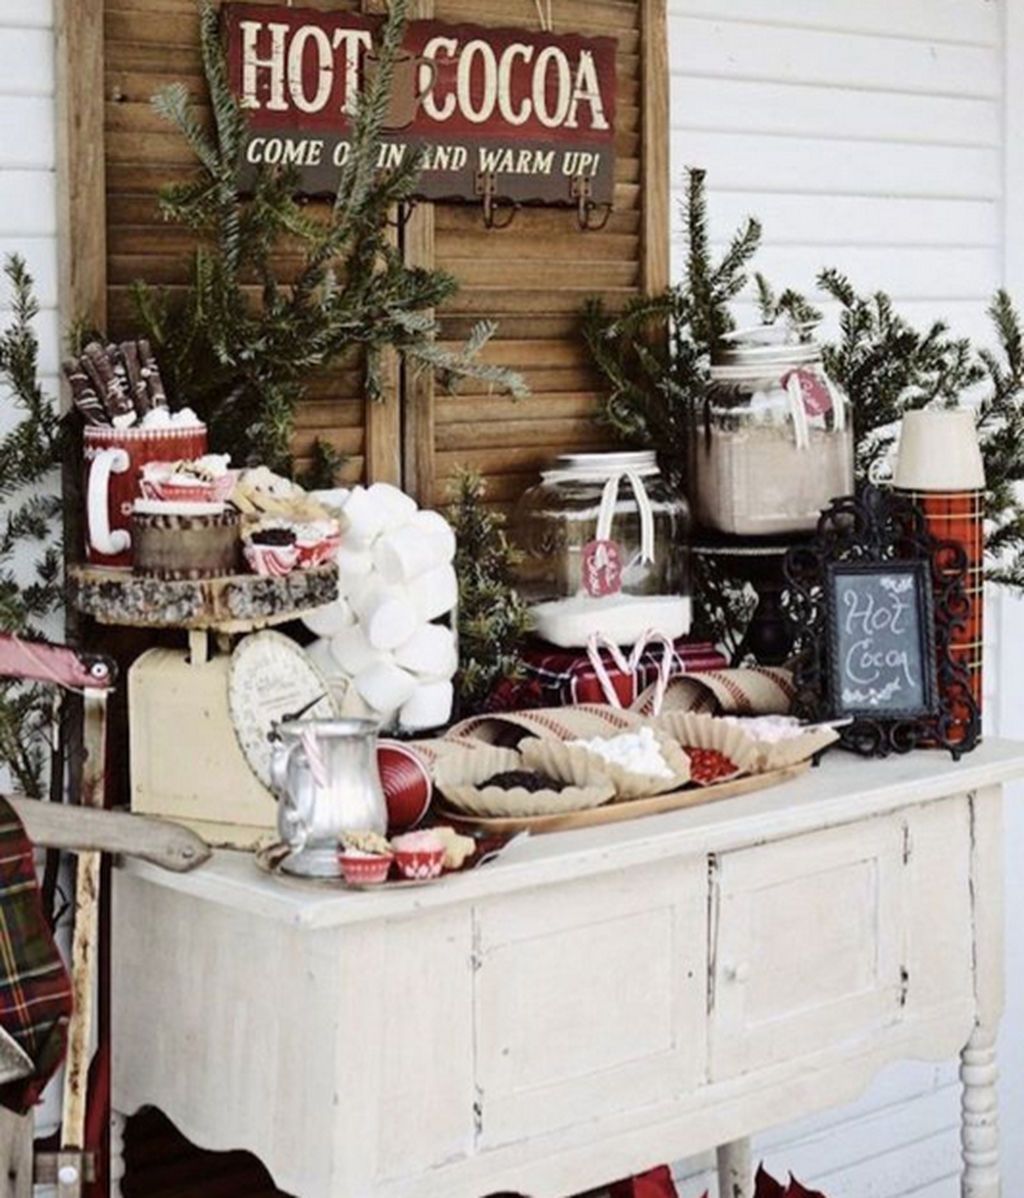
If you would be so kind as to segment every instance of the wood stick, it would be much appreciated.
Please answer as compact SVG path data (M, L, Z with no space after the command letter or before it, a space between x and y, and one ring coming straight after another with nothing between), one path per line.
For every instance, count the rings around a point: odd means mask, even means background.
M184 827L152 817L59 804L21 797L8 796L7 800L21 821L30 840L40 847L76 852L98 851L116 855L135 857L174 872L188 872L209 859L212 851L197 834Z

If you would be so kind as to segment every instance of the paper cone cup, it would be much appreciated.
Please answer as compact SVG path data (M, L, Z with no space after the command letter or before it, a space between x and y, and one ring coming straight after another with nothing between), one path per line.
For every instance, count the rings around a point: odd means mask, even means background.
M737 724L710 715L681 712L670 712L651 721L652 727L666 735L684 750L691 748L713 749L721 753L736 766L736 773L730 777L758 772L759 744Z
M481 783L495 774L516 769L539 769L543 767L528 765L518 751L489 746L478 746L445 754L434 766L434 785L450 804L467 813L489 818L520 818L558 814L597 807L611 800L615 792L612 780L587 766L566 778L551 772L550 776L570 783L563 791L543 790L532 792L520 787L506 790L496 786L481 787Z
M527 768L539 769L563 781L590 771L590 777L605 775L614 785L616 801L648 797L683 788L689 782L690 770L689 760L677 744L665 735L658 735L659 745L668 766L672 771L671 777L665 778L634 773L606 760L583 746L543 739L524 741L520 748Z

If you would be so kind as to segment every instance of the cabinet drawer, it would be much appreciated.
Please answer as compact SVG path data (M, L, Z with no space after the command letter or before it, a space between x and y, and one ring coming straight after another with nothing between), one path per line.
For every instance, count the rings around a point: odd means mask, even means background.
M902 821L890 818L727 854L719 861L712 898L711 1032L710 1061L712 1079L718 1080L814 1051L844 1039L864 1035L899 1018L905 987L905 833Z
M705 1015L707 878L704 858L663 864L539 890L482 904L476 910L477 965L474 994L477 1089L481 1148L491 1147L628 1109L656 1103L697 1084L703 1073L706 1053Z

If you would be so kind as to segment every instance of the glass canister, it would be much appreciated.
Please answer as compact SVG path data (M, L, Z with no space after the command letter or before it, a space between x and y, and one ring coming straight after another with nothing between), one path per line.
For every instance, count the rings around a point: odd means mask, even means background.
M688 632L691 619L687 546L690 522L688 503L671 489L660 473L654 451L562 455L521 498L511 524L512 538L522 555L518 585L531 606L538 636L561 647L584 647L593 633L602 634L620 645L632 645L648 630L674 639Z
M854 492L854 439L848 400L824 371L820 345L807 341L778 343L774 327L730 334L728 346L717 355L711 369L711 385L702 410L697 410L693 450L694 500L698 524L704 529L740 536L780 536L814 530L821 511L834 498Z

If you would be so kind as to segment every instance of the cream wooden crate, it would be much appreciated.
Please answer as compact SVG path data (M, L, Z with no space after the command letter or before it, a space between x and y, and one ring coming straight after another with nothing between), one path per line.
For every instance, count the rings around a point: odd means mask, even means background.
M193 663L185 651L159 648L144 652L130 668L128 679L132 811L168 818L196 830L210 845L249 849L276 840L276 802L250 769L239 746L228 708L229 655L217 655L206 661Z

